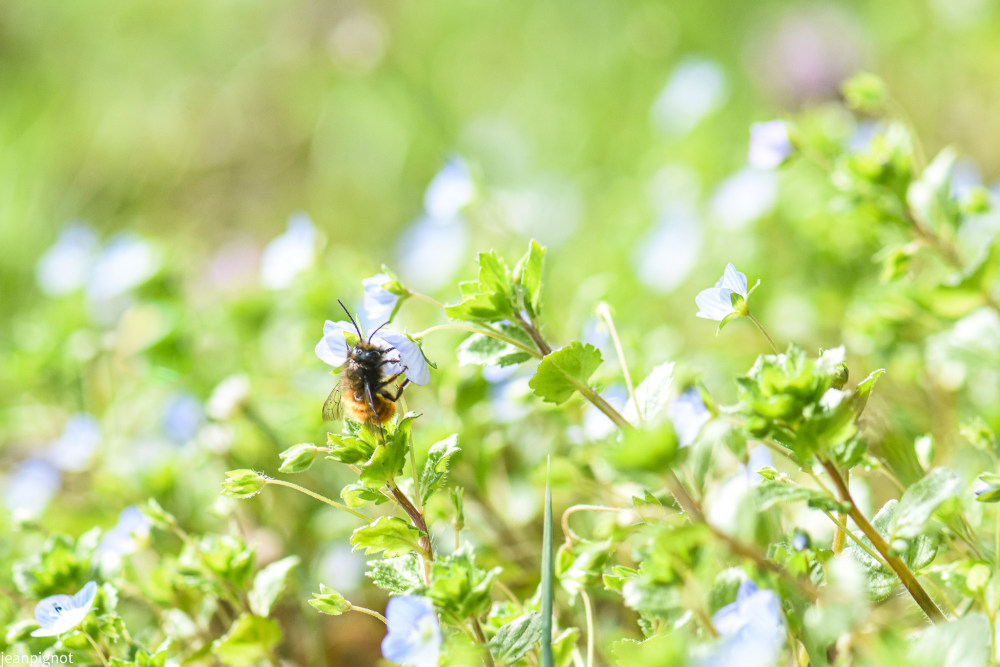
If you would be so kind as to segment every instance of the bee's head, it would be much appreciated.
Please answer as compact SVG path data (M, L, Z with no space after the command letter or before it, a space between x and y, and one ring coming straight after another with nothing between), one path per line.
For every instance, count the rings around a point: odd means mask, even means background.
M381 362L383 353L380 350L371 348L366 348L358 346L353 349L353 356L363 366L371 368L376 366Z

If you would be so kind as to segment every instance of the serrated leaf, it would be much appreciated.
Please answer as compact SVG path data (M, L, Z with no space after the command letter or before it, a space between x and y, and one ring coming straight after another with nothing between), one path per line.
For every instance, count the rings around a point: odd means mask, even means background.
M511 365L525 362L531 358L529 354L509 343L484 334L473 334L464 340L458 347L458 359L460 365ZM533 345L529 339L526 344ZM523 331L516 329L523 336ZM515 329L513 326L508 329Z
M253 613L262 617L267 617L273 605L284 589L287 577L290 571L299 564L300 560L298 556L289 556L266 566L257 573L254 579L253 586L248 595L250 608Z
M376 502L377 505L387 500L385 496L377 490L369 488L358 482L347 485L343 488L340 495L348 507L357 508L362 507L368 502Z
M461 451L457 444L457 434L453 434L429 447L427 459L420 480L420 493L422 502L426 503L432 494L440 488L445 481L451 457L457 454Z
M962 483L958 474L946 468L933 468L923 479L909 487L900 499L890 543L896 539L909 539L918 536L937 507L947 500L958 495Z
M364 549L366 554L384 552L387 557L398 556L412 552L422 551L419 545L420 531L403 520L397 517L382 516L367 526L360 527L353 532L350 541L353 546L353 550Z
M665 410L673 393L673 373L675 365L673 362L666 362L653 368L647 376L636 389L636 401L628 401L625 406L623 416L633 424L638 423L635 402L638 402L642 420L648 422L653 420Z
M408 554L399 557L368 561L368 570L366 574L376 586L393 594L409 594L424 585L423 577L418 558L415 554Z
M764 511L780 503L805 500L812 507L830 512L847 512L849 506L834 499L821 491L783 482L765 481L754 487L754 493L757 499L759 510Z
M543 266L546 249L536 241L532 239L527 253L519 262L514 271L514 280L515 286L521 288L524 304L533 318L538 315L539 309Z
M570 398L575 391L588 386L589 379L603 361L598 349L592 345L574 341L569 345L553 352L543 358L529 384L535 393L545 401L557 404L563 403Z
M327 458L350 465L367 462L370 458L374 450L373 446L364 440L349 434L339 434L328 433L328 446L331 451Z
M541 614L537 612L531 612L515 619L499 628L496 634L489 642L489 648L495 658L505 662L513 663L521 658L538 643L542 635L542 627Z
M502 258L494 250L487 253L479 253L478 258L480 268L479 277L480 288L486 293L500 293L509 294L512 290L512 277L511 272Z

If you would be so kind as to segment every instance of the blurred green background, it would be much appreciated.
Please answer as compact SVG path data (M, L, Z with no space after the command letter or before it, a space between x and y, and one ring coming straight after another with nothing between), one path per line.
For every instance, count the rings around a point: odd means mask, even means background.
M669 358L682 360L725 400L733 397L731 378L762 350L760 338L742 321L716 340L713 323L695 319L694 294L716 281L727 261L764 283L754 308L780 342L795 340L808 349L845 343L861 377L877 365L891 365L886 384L907 385L890 411L903 439L938 427L927 405L956 410L952 393L921 389L923 355L906 327L882 328L879 306L851 310L850 303L879 293L875 255L885 242L869 223L826 205L832 190L816 168L798 163L776 174L745 169L749 124L807 109L832 134L849 139L865 132L864 123L835 108L840 80L861 69L883 76L932 154L948 143L960 146L968 178L991 184L1000 169L991 138L1000 131L1000 6L987 0L844 2L650 2L636 1L268 2L260 0L14 0L0 4L0 466L8 473L58 438L70 413L89 412L101 422L97 459L64 476L43 523L73 534L112 523L123 504L154 496L195 529L216 530L230 520L258 538L258 557L303 554L303 589L315 589L331 544L353 524L279 492L212 516L223 471L237 466L275 471L278 451L296 442L322 440L321 405L334 380L312 353L325 319L339 319L336 299L358 306L361 280L387 264L411 285L447 302L457 299L456 281L473 277L476 251L495 248L513 262L533 237L548 245L545 329L557 344L594 332L593 305L603 298L613 306L635 374ZM442 367L431 387L407 392L411 407L427 414L422 443L459 429L483 448L465 455L463 478L499 505L537 482L533 471L544 450L566 450L566 443L548 432L541 450L516 437L533 428L498 415L478 370L456 368L453 337L428 338L426 352ZM123 230L142 248L119 263L107 259L103 291L90 273L63 294L46 293L39 260L71 220L92 224L95 255ZM291 218L305 237L289 274L261 282L262 263ZM243 373L250 378L242 412L203 407L223 379ZM429 183L457 172L473 191L455 211L428 192ZM190 398L191 433L171 445L168 424L174 400ZM442 320L432 307L411 301L397 324L414 332ZM484 473L510 443L518 443L508 480L490 481ZM2 561L30 553L35 536L0 540ZM307 647L324 621L306 609L307 626L285 626ZM313 484L334 489L348 478L326 471ZM537 518L537 505L528 499L522 521ZM349 635L338 625L326 649ZM620 383L612 360L603 380ZM73 268L59 260L51 270L63 276ZM946 325L920 322L922 336ZM0 527L19 530L8 516Z

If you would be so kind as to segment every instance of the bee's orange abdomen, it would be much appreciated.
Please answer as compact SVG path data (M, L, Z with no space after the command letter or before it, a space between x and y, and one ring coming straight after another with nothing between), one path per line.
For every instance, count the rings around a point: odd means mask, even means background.
M388 421L395 413L395 404L391 401L379 396L374 397L374 401L375 413L364 399L358 400L352 392L345 392L342 398L345 412L353 419L363 423L372 421L376 414L380 423Z

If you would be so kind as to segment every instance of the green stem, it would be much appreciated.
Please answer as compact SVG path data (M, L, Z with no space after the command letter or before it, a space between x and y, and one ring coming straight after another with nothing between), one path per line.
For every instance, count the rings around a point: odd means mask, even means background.
M590 599L585 590L581 590L580 594L584 604L587 628L587 667L593 667L594 657L594 624L592 604Z
M746 317L751 320L768 342L775 354L780 354L780 351L775 343L763 326L748 310L746 313Z
M322 495L316 493L306 488L293 483L282 480L274 479L268 479L266 483L287 487L293 489L329 505L348 512L369 523L373 520L366 515L347 506L332 500Z
M629 394L635 406L638 422L642 423L643 417L632 379L628 367L621 342L619 337L612 317L610 307L603 302L598 305L597 312L599 316L603 319L608 327L619 361Z
M359 612L376 618L388 626L388 622L385 616L373 610L363 607L351 604L351 610Z
M410 290L409 295L414 298L427 302L444 311L446 307L444 304L429 296L421 293Z
M482 627L478 619L473 615L471 618L472 629L478 643L482 646L484 654L484 661L488 667L495 667L495 661L488 647L487 641Z
M534 349L517 340L502 333L492 329L451 324L436 325L412 335L415 338L423 338L426 334L441 330L449 330L462 331L481 334L509 344L536 358L541 358L541 355Z
M101 662L105 667L109 667L109 663L104 654L97 643L86 631L81 628L80 631L83 636L89 641Z
M946 618L920 584L916 577L902 559L897 556L891 555L891 547L872 525L856 505L844 480L835 466L829 460L821 459L822 464L838 489L842 501L850 505L848 514L855 522L874 547L882 556L913 598L921 608L934 623L946 622Z

